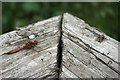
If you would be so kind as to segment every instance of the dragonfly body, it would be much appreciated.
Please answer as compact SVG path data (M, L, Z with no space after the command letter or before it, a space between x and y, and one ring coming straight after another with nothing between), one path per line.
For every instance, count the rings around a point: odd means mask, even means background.
M39 43L35 40L30 40L22 46L16 49L10 51L6 53L3 54L12 54L20 51L26 48L33 47Z

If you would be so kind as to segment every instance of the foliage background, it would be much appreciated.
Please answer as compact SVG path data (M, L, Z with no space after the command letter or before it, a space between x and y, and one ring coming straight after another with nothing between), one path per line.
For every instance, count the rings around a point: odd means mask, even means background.
M20 27L28 25L36 22L42 20L55 16L60 15L64 12L68 12L84 20L85 20L85 22L92 26L93 26L102 31L108 35L114 38L115 39L120 41L120 39L118 37L118 5L117 1L116 3L109 2L105 3L106 2L99 3L95 2L87 3L76 2L72 3L68 2L60 2L62 3L54 2L18 2L8 2L10 3L5 2L3 3L2 4L2 33L5 33L11 31L15 29L15 27Z

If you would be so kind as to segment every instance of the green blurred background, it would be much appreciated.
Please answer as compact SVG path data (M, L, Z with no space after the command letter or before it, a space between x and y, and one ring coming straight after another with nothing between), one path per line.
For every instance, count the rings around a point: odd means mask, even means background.
M20 27L28 25L32 23L34 23L38 21L42 20L55 16L60 15L64 12L68 12L82 19L91 26L93 26L102 31L113 38L120 41L120 39L118 37L118 3L109 2L105 3L105 2L100 3L94 2L88 3L76 2L72 3L68 2L60 2L62 3L54 2L18 2L8 2L10 3L5 2L3 3L2 4L2 33L5 33L11 31L15 29L15 27Z

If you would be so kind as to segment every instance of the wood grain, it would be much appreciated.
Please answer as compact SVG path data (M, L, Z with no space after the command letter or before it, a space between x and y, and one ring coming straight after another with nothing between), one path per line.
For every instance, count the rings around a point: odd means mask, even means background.
M120 71L118 67L120 63L118 60L118 46L119 42L106 35L105 33L101 32L93 27L89 26L85 21L72 15L68 13L64 13L61 23L61 16L58 16L35 23L8 33L1 35L0 36L0 79L3 78L27 78L25 79L32 78L40 78L44 79L51 78L58 78L57 73L58 75L58 70L60 74L59 77L64 79L67 78L86 78L90 79L97 78L118 78L118 75L120 75ZM29 40L29 35L35 35L35 38L32 40L37 40L38 42L38 46L37 44L34 48L21 50L22 51L9 55L1 55L3 54L22 45ZM58 66L58 62L59 62L63 63L59 65L61 67L62 71L60 72L60 68L59 69ZM62 48L57 45L61 44L60 40L60 38L63 43L62 44ZM58 53L62 53L62 58L59 58ZM105 37L99 41L98 38L99 40L102 34ZM58 49L61 48L63 49Z

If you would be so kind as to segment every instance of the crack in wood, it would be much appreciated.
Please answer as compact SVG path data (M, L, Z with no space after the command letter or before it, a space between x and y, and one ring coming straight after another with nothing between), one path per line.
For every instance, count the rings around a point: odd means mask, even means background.
M63 14L60 16L53 19L53 18L44 22L36 23L31 25L31 26L18 30L14 33L7 34L9 39L10 37L11 39L12 40L8 40L8 44L5 39L4 44L3 42L2 45L3 49L5 44L5 47L8 47L12 45L20 45L22 44L30 38L27 37L31 34L35 34L35 38L33 39L37 39L40 44L32 50L36 53L32 54L34 52L29 51L32 53L30 54L24 55L28 57L22 59L23 55L19 55L14 57L11 57L9 62L4 61L5 63L2 65L6 67L4 68L8 70L6 70L1 73L3 75L8 78L7 74L12 72L15 73L11 76L15 75L14 76L22 77L23 75L26 76L27 78L37 76L37 78L48 79L46 78L51 78L55 77L55 80L60 80L62 75L62 69L63 69L63 73L64 73L64 67L77 77L79 78L83 76L78 77L77 72L75 72L71 69L68 69L68 66L66 66L65 61L62 59L67 57L65 56L64 55L64 50L62 49L68 49L64 47L66 47L66 44L64 44L64 37L68 38L68 39L77 45L82 48L89 53L90 53L93 55L94 55L95 60L101 64L105 65L105 67L108 67L113 70L110 71L120 74L120 71L116 69L115 70L114 63L120 65L119 62L115 61L115 60L108 56L106 56L110 53L107 53L107 55L91 46L90 44L84 41L85 40L79 37L75 35L77 35L78 34L73 31L74 29L74 25L70 26L67 30L66 26L64 23L67 23L67 17L70 17L70 22L68 20L68 24L69 23L73 21L75 20L65 13L65 15ZM44 65L35 67L33 68L38 69L34 72L31 71L34 71L29 69L25 71L31 72L29 73L24 72L22 75L22 71L21 73L17 73L16 71L20 71L22 66L25 64L21 64L23 61L28 59L30 57L32 58L30 59L34 59L37 61L43 62L46 64L45 68ZM54 49L52 48L52 50L56 49L57 49L57 57L55 53L53 60L55 60L54 66L52 62L51 66L52 65L53 65L52 68L49 64L49 66L46 65L53 61L47 62L49 61L44 62L45 59L43 58L39 60L38 61L38 57L42 56L40 54L46 53L45 50L48 51L51 49L48 49L52 47L55 46L55 48ZM84 28L88 31L88 30L95 35L96 39L96 41L100 42L100 43L107 39L106 35L100 35L95 29L95 31L88 27ZM94 53L98 53L102 56L106 57L109 61L108 63L104 61L105 60L100 57ZM66 51L69 53L68 55L73 55L71 56L75 58L73 60L78 57L74 54L71 54L74 52L72 51ZM99 72L101 70L101 73L98 74L101 74L102 72L101 68L102 69L105 70L103 69L105 68L100 66L100 69L97 65L97 71L99 68ZM13 61L17 62L11 65L7 67L6 66L10 64L10 62L15 62ZM47 72L43 73L42 72L49 69L49 70L50 73ZM54 52L49 52L47 53L53 55ZM110 42L106 42L111 45L112 45L112 41ZM117 47L116 46L117 43L113 42L114 43L115 43L113 47ZM78 23L74 23L76 27L77 24ZM83 60L79 58L78 58L78 60ZM94 78L94 76L91 76L91 78ZM92 62L89 62L90 65ZM7 38L6 36L5 38L6 40ZM87 63L87 59L85 59L86 61ZM71 46L69 49L72 48ZM48 56L49 58L49 55L45 55ZM67 32L65 30L69 31ZM95 63L94 63L92 64L97 64ZM112 66L109 65L113 64L112 65ZM51 43L46 43L49 42ZM84 64L82 61L81 62ZM66 18L66 22L65 21ZM70 31L70 33L68 32ZM58 38L59 36L59 40ZM57 44L57 48L56 46ZM111 53L113 53L112 51ZM38 54L39 52L39 56ZM80 56L82 56L81 54ZM57 59L57 63L56 61ZM21 66L19 66L20 64ZM96 65L92 65L94 66ZM32 67L31 69L33 69ZM95 73L97 73L96 71ZM110 75L112 75L111 73ZM16 39L13 39L14 38ZM9 57L8 58L9 60ZM43 61L40 61L41 60ZM27 63L28 65L28 62ZM63 75L66 75L64 74Z
M69 36L74 38L77 39L82 42L86 47L83 46L84 49L87 50L89 53L93 54L96 57L96 59L104 64L120 75L120 71L117 70L111 66L107 64L106 62L104 62L103 60L96 56L92 51L93 50L107 57L106 55L93 48L88 44L83 41L82 40L70 34L69 34ZM72 42L76 43L76 44L81 46L78 42L76 42L70 38L66 36L68 39L70 39ZM116 61L113 61L117 63ZM88 47L86 48L86 47ZM108 57L109 58L109 57ZM111 59L112 60L112 59Z
M57 76L58 80L60 79L60 75L62 70L62 52L63 48L62 35L62 28L64 13L63 15L62 13L61 18L59 25L60 35L58 47L57 54L57 68L58 68L57 72Z
M84 44L89 48L97 52L106 57L110 59L119 65L120 65L119 62L116 61L110 57L99 51L95 49L88 44L86 43L81 39L72 35L69 33L63 32L69 36L74 38L78 40ZM73 33L75 33L70 30L64 27L66 29L72 32ZM71 40L68 36L67 38Z

